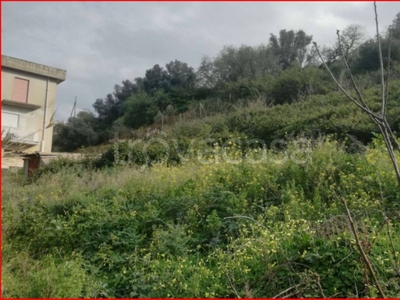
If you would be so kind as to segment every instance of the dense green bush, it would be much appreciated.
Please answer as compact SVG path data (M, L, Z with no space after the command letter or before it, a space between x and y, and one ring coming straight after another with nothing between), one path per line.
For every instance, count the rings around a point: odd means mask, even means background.
M154 138L156 139L142 140L129 140L115 143L98 158L93 161L93 167L98 168L111 167L116 165L129 164L143 166L141 165L146 165L150 166L162 162L169 164L177 164L181 162L176 147L168 143L164 140L160 138Z
M290 103L299 101L310 95L321 94L325 94L332 90L333 86L330 79L324 71L316 67L307 67L305 68L291 68L282 72L275 82L271 91L271 95L276 104Z
M127 100L124 104L124 110L125 112L123 118L125 125L135 128L145 125L151 124L156 116L158 109L155 100L150 96L144 93L134 95Z
M53 174L61 172L67 168L85 166L89 166L91 162L87 160L83 161L77 161L72 159L61 157L51 161L45 165L40 167L33 173L33 177L32 180L36 180L42 176L44 174Z
M6 289L2 289L4 296L15 298L68 298L91 297L97 295L101 289L98 283L89 273L84 261L80 255L73 252L72 255L60 257L57 253L40 255L40 259L33 259L26 250L22 250L17 253L9 253L9 251L13 251L9 245L4 245L2 254L11 258L3 268L3 278L2 282Z
M359 53L357 58L353 64L353 68L356 73L362 73L379 70L380 67L378 43L374 40L370 40L359 47ZM391 40L391 63L400 61L400 40ZM389 41L385 39L382 44L383 62L386 67L388 64L388 58L387 54L389 49Z
M57 123L54 127L53 147L53 151L64 151L71 152L81 147L85 147L97 144L102 141L98 131L99 123L98 119L95 117L93 113L85 111L81 111L75 117L70 117L66 123Z

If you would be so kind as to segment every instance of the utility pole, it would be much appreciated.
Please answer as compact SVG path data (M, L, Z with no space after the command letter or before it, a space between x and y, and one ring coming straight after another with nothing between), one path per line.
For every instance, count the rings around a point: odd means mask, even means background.
M73 117L71 116L75 117L76 115L76 109L77 97L76 95L73 107L71 113L70 117Z

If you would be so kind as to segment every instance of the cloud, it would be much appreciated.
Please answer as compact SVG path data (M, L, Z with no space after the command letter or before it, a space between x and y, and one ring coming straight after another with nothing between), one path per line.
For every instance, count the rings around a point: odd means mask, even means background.
M177 59L197 68L203 55L215 56L226 45L239 46L243 44L255 46L262 43L267 44L271 33L277 34L281 29L302 29L320 44L329 44L334 41L336 29L342 29L351 24L359 24L365 27L367 34L372 37L375 31L373 4L368 2L314 3L262 3L258 2L236 3L203 2L193 3L146 3L80 2L66 3L4 2L2 13L3 23L2 32L3 54L67 70L67 80L58 86L56 119L66 120L69 116L76 95L79 109L92 109L92 103L98 98L102 98L112 92L115 84L119 84L124 80L144 76L145 70L156 64L164 65L170 61ZM382 32L389 25L400 10L400 3L377 3Z
M108 56L115 60L152 61L163 64L171 60L178 59L194 63L198 63L198 57L200 57L207 46L212 46L212 41L195 31L163 29L150 29L146 28L140 29L130 29L125 27L120 24L114 24L96 32L96 39L90 44L93 51Z

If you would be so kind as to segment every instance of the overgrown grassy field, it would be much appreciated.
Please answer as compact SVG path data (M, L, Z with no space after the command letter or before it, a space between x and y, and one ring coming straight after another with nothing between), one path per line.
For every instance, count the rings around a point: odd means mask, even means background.
M327 139L310 141L306 151L293 142L288 144L284 153L265 152L262 162L256 148L251 151L252 159L228 163L216 146L202 162L194 158L180 165L155 164L145 168L132 164L99 169L88 168L77 163L56 173L44 173L36 180L27 183L19 174L3 172L3 297L275 297L371 297L380 296L356 246L341 199L347 201L365 252L370 260L380 284L387 297L400 297L400 193L390 161L381 140L377 139L362 154L347 153L337 141ZM238 154L233 144L229 157Z

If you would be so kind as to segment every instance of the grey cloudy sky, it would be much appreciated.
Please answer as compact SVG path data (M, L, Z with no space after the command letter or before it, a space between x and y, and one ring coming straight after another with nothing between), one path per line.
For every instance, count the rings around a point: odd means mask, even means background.
M360 24L365 28L368 36L372 37L375 32L373 2L339 3L261 3L257 2L243 3L212 3L208 2L178 3L118 3L106 2L40 3L2 3L2 54L19 58L67 70L67 80L58 86L56 119L65 121L70 113L75 97L78 96L78 109L92 109L92 103L98 98L103 98L113 90L115 84L119 84L124 80L144 76L145 70L156 64L164 65L170 61L177 59L197 68L203 55L215 56L226 45L257 45L268 42L270 33L277 34L280 29L302 29L320 44L332 44L335 38L336 29L342 29L351 24ZM378 3L381 32L387 28L400 10L400 2Z

